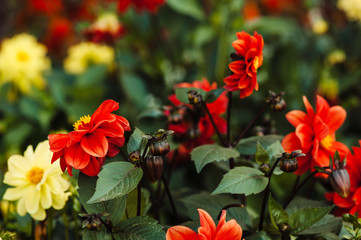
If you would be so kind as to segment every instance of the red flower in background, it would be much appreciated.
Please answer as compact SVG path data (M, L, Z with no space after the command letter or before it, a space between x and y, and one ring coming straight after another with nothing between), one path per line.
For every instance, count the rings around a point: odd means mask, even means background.
M327 200L332 201L339 208L335 210L335 215L341 215L345 213L355 214L358 211L360 219L361 207L361 171L360 173L361 165L361 147L352 147L353 153L355 154L348 154L346 158L347 158L346 166L345 168L349 174L350 180L350 192L347 198L343 198L336 193L325 193ZM361 146L361 139L358 144Z
M216 133L209 118L204 111L198 111L188 114L189 111L194 111L193 105L184 104L177 99L175 94L168 97L173 106L165 111L165 115L169 117L172 115L172 111L176 108L187 116L182 119L182 121L175 123L170 122L168 129L173 130L175 139L179 139L182 143L177 150L175 162L185 162L190 160L190 153L194 147L196 147L200 145L213 143L212 136ZM220 116L222 114L226 111L228 103L228 99L225 92L220 95L218 99L212 103L207 103L207 106L214 121L218 129L222 133L226 133L226 129L227 125L225 119ZM177 87L190 87L202 89L208 91L218 88L216 82L210 84L206 78L203 78L202 81L195 81L192 83L181 83L174 86ZM171 151L168 156L168 159L172 160L173 158L174 151Z
M234 73L223 80L226 84L225 88L229 91L240 91L240 99L249 96L254 90L258 91L257 73L257 69L262 65L263 61L263 56L262 49L263 51L264 42L262 36L255 32L253 36L252 36L245 32L239 32L235 34L237 34L238 40L235 40L232 44L236 52L232 57L234 61L229 64L229 68Z
M200 225L201 225L198 229L198 234L188 227L180 226L175 226L168 229L166 235L166 240L240 240L243 232L241 226L233 219L226 222L226 210L223 210L217 227L209 214L205 211L201 209L198 209L200 221Z
M118 0L118 11L122 13L123 13L128 9L130 5L133 5L138 12L145 11L145 10L155 13L160 5L163 5L165 2L165 0Z
M309 170L314 171L314 166L325 167L329 166L329 156L333 156L336 150L338 151L342 160L349 151L347 146L335 140L335 133L343 123L346 117L346 111L340 106L329 107L329 105L322 96L317 96L316 113L313 109L306 97L304 95L303 99L307 113L297 110L292 111L286 114L287 120L295 127L295 131L285 136L281 143L286 152L291 152L295 150L300 150L307 155L306 156L298 158L298 168L295 172L298 176ZM326 177L326 174L318 176Z
M129 131L130 129L129 122L123 117L110 113L119 109L119 104L112 100L105 100L91 116L82 116L74 125L74 131L67 134L52 134L48 136L50 146L50 150L54 153L52 159L53 162L60 158L60 164L63 172L66 168L71 176L72 174L72 168L78 169L85 174L89 176L97 176L104 162L106 156L113 157L120 152L118 148L124 145L124 131Z
M65 52L66 45L70 45L70 44L74 37L74 33L72 24L68 19L61 17L55 17L50 20L47 31L46 35L44 38L44 42L50 52L53 53Z

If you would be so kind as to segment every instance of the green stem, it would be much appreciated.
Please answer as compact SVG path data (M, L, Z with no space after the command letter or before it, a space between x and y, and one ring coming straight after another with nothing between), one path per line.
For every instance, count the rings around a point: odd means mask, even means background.
M223 210L226 210L230 208L237 207L243 208L245 206L242 204L231 204L227 205L224 207L222 209L219 213L217 217L217 220L219 220L221 216Z
M162 180L169 200L174 214L176 219L178 219L178 215L177 212L172 196L168 185L166 180L164 176L164 174L162 174Z
M258 113L254 118L242 132L237 139L233 142L232 147L235 147L244 136L247 132L254 124L257 120L267 109L269 105L269 103L267 103Z
M267 176L269 180L264 194L263 199L260 216L259 227L259 231L262 231L263 227L263 224L265 215L265 211L267 203L268 197L269 199L270 188L271 178L275 169L279 162L281 158L278 158L274 164L273 165L270 171Z
M141 188L140 183L138 183L137 188L137 216L140 216L141 212Z
M48 239L52 239L52 235L53 223L53 216L51 212L50 211L46 212L48 213L47 222L46 220L47 224L47 237Z
M64 228L65 234L65 240L69 240L70 239L69 236L69 222L66 214L65 211L63 211L62 216L63 221L65 229Z
M222 143L223 146L226 147L227 147L227 145L218 129L213 119L212 115L211 115L207 106L205 102L202 102L203 106L206 111L207 115L208 115L213 127L215 130L218 136L218 137Z
M296 195L305 184L311 179L312 179L313 176L319 172L315 171L313 172L302 181L297 187L298 188L295 188L290 197L283 206L284 210L285 209Z

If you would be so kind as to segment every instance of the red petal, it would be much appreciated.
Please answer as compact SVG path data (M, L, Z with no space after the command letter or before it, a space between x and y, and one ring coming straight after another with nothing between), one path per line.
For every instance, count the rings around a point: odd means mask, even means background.
M309 125L303 124L299 124L296 128L296 132L295 130L296 135L300 141L301 145L303 149L310 149L312 145L314 137L314 133L312 129Z
M200 221L200 225L201 225L198 229L198 234L202 236L205 236L205 239L214 239L216 227L214 222L211 216L205 211L201 209L198 209Z
M217 232L215 237L214 240L225 240L223 239L232 240L240 240L242 237L242 229L240 225L233 219L232 220L225 222L225 224L220 226L222 227L218 229L218 226L217 228Z
M80 170L80 171L89 176L96 176L98 175L103 164L96 158L95 157L91 157L91 159L88 165L84 168Z
M243 75L246 74L246 70L247 66L244 61L238 60L240 61L235 61L230 63L229 66L230 70L234 73L239 75Z
M89 132L90 129L83 129L79 130L73 131L69 133L69 138L70 136L71 141L76 143L81 141L82 137Z
M196 233L191 229L187 227L181 226L175 226L168 229L166 235L166 240L200 240L197 233Z
M306 97L307 96L303 96L303 101L306 108L306 110L308 114L311 118L313 118L315 114L313 109L311 105Z
M48 136L50 148L50 151L55 152L57 152L65 148L69 141L69 137L68 134L52 134L48 135Z
M325 124L319 116L316 116L314 120L314 133L316 138L321 141L322 140L328 135L330 134L328 126Z
M344 109L340 106L334 106L329 109L328 115L325 121L329 128L330 132L334 132L339 129L345 120L347 115L345 109Z
M319 115L321 119L325 120L327 118L329 110L329 105L325 99L318 95L317 96L317 100L316 109L317 115Z
M101 114L103 115L99 115L94 121L92 117L92 120L94 125L93 126L91 130L90 129L90 133L94 131L101 125L105 123L113 122L116 121L116 115L112 114Z
M100 131L95 131L92 133L84 136L81 141L81 146L84 150L87 153L92 156L97 157L105 157L107 153L108 149L108 141L104 134Z
M305 112L298 110L294 110L286 114L286 118L290 123L292 125L295 127L300 124L302 123L306 123L307 121L307 114Z
M75 143L68 148L65 155L65 160L67 164L68 165L75 168L76 169L81 169L85 168L88 164L90 160L90 155L85 152L80 145L80 143Z
M114 122L106 122L101 125L97 130L97 131L101 130L102 133L107 137L119 137L124 136L124 130L121 124L116 121L112 121Z
M107 114L109 114L114 111L118 109L119 109L119 103L118 103L113 100L109 100L111 99L104 101L97 109L93 114L91 118L92 118L92 121L97 122L103 119L102 115Z
M295 150L301 150L302 148L301 144L299 140L299 139L294 132L292 132L285 136L282 141L282 147L283 147L285 152L289 152L289 153Z
M121 116L116 115L116 118L117 120L122 126L125 131L129 131L131 130L129 122L127 119Z

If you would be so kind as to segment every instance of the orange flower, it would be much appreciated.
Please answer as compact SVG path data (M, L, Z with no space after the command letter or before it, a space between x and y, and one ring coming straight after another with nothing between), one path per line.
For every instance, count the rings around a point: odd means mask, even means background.
M303 98L307 113L297 110L292 111L286 114L287 120L296 128L295 131L285 136L282 142L282 146L286 152L291 152L298 149L307 155L306 156L298 158L299 169L295 172L298 176L309 170L314 171L314 166L325 167L329 166L329 156L333 156L336 150L338 151L342 160L349 151L347 146L335 140L335 133L343 123L346 117L346 111L340 106L329 107L329 105L323 97L317 95L316 113L305 96ZM326 174L321 176L327 177Z
M112 100L105 100L91 116L82 116L74 125L74 131L67 134L52 134L48 136L50 146L50 150L54 153L52 159L53 162L60 158L60 164L62 171L68 170L69 174L72 175L71 170L73 168L78 169L85 174L89 176L97 176L103 164L106 156L113 157L119 153L118 147L124 146L124 131L130 131L129 121L125 118L111 113L119 108L119 104Z
M237 34L238 40L233 41L232 45L236 51L236 53L232 55L234 61L228 65L233 74L225 78L224 81L226 84L225 88L229 91L233 91L240 90L240 99L249 96L254 90L258 91L257 73L257 69L262 65L263 61L263 56L262 49L263 51L264 42L262 36L255 32L253 36L252 36L245 32L239 32L235 34Z
M225 222L226 216L226 210L223 210L220 220L217 227L214 222L210 215L205 211L201 209L198 209L200 220L200 225L201 225L198 229L198 234L188 227L180 226L176 226L169 228L166 234L166 240L240 240L242 236L242 230L239 224L233 219L229 221Z

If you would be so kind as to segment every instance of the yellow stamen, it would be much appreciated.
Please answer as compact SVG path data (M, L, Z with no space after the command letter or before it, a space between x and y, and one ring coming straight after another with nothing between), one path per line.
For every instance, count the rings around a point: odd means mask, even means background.
M42 171L44 170L37 167L33 167L27 174L27 177L30 182L35 185L39 183L42 180L44 171Z
M80 120L79 120L73 124L74 130L78 130L79 128L80 127L90 122L91 118L89 115L87 115L80 117Z
M17 53L17 60L21 62L25 62L28 61L29 57L28 54L22 51L21 51Z
M322 141L321 139L321 146L326 149L329 149L331 147L334 140L332 136L331 135L327 135Z

